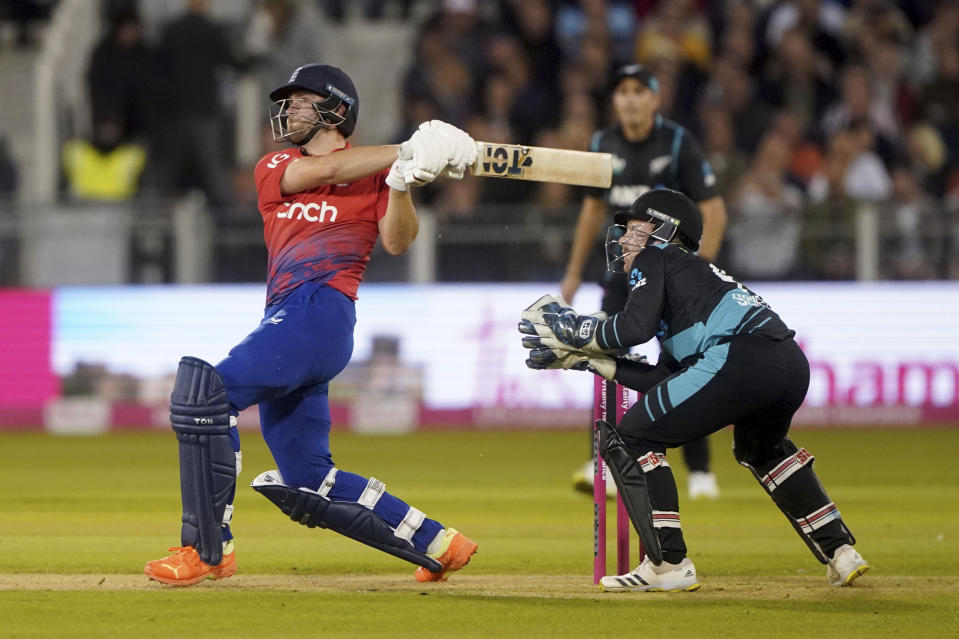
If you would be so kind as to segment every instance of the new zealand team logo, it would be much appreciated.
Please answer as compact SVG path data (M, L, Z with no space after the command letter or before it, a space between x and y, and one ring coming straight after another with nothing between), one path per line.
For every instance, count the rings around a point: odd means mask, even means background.
M642 271L637 270L639 269L634 268L631 272L629 278L629 284L632 290L645 285L647 283L647 279L643 275Z

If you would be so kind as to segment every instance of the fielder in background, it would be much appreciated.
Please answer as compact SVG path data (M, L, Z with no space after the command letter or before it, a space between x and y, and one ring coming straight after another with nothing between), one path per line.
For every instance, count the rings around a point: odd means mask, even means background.
M171 399L171 423L179 441L182 518L181 543L170 556L146 563L145 574L162 583L182 586L231 576L237 569L230 524L241 455L235 416L245 408L258 403L262 432L278 468L258 475L251 484L294 520L309 527L325 527L418 565L415 576L421 582L445 580L446 575L465 566L478 544L387 492L384 483L337 468L330 453L328 383L346 366L352 355L356 292L378 236L388 254L405 253L418 233L418 218L407 187L425 184L442 174L457 179L476 158L476 144L466 133L441 121L426 122L401 146L353 147L346 141L356 126L359 100L354 84L342 69L311 63L295 70L287 83L270 93L274 140L295 145L262 157L254 172L269 258L266 306L263 321L216 366L190 356L181 359Z
M607 222L607 211L628 207L639 195L651 189L665 187L680 191L698 202L703 215L703 238L698 253L711 262L716 259L725 229L727 216L724 204L715 187L716 178L699 145L688 130L656 113L660 105L659 86L656 77L642 66L634 64L617 68L613 74L609 93L617 123L594 134L590 150L611 153L614 157L612 185L610 189L588 189L583 199L566 272L561 284L561 295L570 305L581 284L584 269L596 245L596 239ZM715 476L711 471L708 439L692 440L683 447L684 459L688 468L688 494L692 499L701 496L717 499L719 491ZM623 309L627 296L625 274L605 271L601 283L603 288L602 311L612 315ZM592 493L592 464L591 460L573 474L575 488ZM607 486L608 497L615 494L614 487Z
M661 189L645 192L627 209L617 213L607 235L608 268L627 273L630 292L624 310L612 316L580 315L557 297L545 296L524 311L520 327L525 347L532 349L526 364L534 369L553 368L589 370L643 393L643 398L629 409L616 428L600 420L600 448L648 556L630 573L602 578L601 588L611 591L691 591L699 588L695 567L689 558L680 523L677 488L665 451L734 424L734 456L756 479L785 515L818 560L827 566L827 580L834 586L848 585L870 568L853 546L856 542L812 469L813 456L787 438L792 417L804 400L809 384L809 365L791 331L763 299L697 254L702 232L702 217L694 202L676 190ZM615 354L654 338L681 368L648 364Z

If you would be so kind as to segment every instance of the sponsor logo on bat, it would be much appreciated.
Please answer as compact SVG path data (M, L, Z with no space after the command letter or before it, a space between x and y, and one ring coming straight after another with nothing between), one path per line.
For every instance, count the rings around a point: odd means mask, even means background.
M485 157L482 165L484 172L503 177L514 177L521 176L526 168L533 166L533 158L529 147L507 146L499 146L485 145Z

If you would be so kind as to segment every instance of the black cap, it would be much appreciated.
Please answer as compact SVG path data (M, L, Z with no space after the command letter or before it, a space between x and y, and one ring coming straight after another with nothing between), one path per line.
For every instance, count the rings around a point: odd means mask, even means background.
M609 93L612 94L621 81L626 78L633 78L639 81L642 85L647 87L655 94L659 95L659 83L655 75L647 68L639 64L631 64L618 67L614 70L611 76L609 86Z
M666 188L660 188L647 191L641 195L628 208L614 213L614 223L625 226L632 219L644 219L649 216L648 208L672 217L679 221L677 231L686 246L695 251L699 249L703 229L702 215L697 205L688 197L681 192Z
M346 122L338 127L347 138L351 134L358 115L358 93L351 79L342 69L331 65L319 64L307 64L296 69L291 75L287 83L271 91L269 95L270 101L275 101L286 98L295 91L309 91L326 97L335 96L341 100L347 107L345 118Z

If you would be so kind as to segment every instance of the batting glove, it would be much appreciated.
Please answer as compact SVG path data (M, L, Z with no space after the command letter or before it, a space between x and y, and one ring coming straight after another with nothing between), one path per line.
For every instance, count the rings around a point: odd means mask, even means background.
M437 132L421 128L415 132L408 141L412 152L412 169L406 177L407 183L419 182L423 184L433 181L448 165L449 151L446 144L440 137Z
M441 174L454 179L460 179L464 177L466 168L474 164L477 158L476 141L464 131L450 124L440 120L431 120L420 125L419 130L427 131L436 135L448 149L448 164Z
M387 186L395 190L405 192L409 186L421 186L432 181L436 177L424 172L414 175L414 166L412 145L408 141L401 144L397 158L391 167L386 179Z

